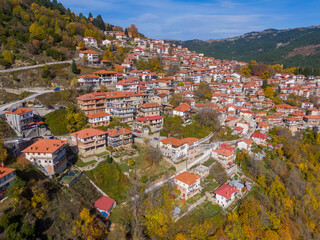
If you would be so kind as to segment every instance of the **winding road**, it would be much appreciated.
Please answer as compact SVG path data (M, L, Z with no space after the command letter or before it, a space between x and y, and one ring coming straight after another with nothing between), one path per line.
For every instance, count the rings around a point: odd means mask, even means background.
M51 62L43 64L39 64L30 66L23 67L11 69L0 70L0 74L3 73L8 73L17 71L26 70L42 67L46 66L47 65L55 65L59 64L72 63L73 60L67 60L65 61Z
M36 93L34 94L29 96L21 100L15 101L16 102L11 102L7 104L5 104L1 106L0 107L0 115L3 114L4 114L5 110L12 107L16 105L22 104L22 103L34 98L43 94L50 93L50 92L54 92L54 90L35 91L32 90L32 88L30 88L30 91Z

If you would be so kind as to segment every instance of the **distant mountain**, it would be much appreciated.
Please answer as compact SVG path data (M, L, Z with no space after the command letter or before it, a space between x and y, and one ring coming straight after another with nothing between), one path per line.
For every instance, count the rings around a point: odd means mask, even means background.
M308 27L282 30L268 29L261 32L251 32L237 37L224 39L203 41L199 40L179 41L170 41L172 42L180 44L188 49L203 53L207 56L211 56L216 58L233 60L245 61L247 62L253 59L268 64L274 64L278 63L283 64L287 67L302 66L310 66L318 69L320 65L320 26L314 26L312 27Z

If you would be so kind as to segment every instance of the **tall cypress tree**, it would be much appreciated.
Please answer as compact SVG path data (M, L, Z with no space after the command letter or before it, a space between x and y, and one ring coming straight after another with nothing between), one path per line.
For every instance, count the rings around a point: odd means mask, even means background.
M72 62L71 69L72 67L72 72L75 74L80 74L81 70L80 72L80 69L78 69L76 64L74 60Z
M93 21L93 23L92 21L93 25L100 29L100 30L104 31L106 30L105 28L105 24L101 16L102 15L98 15Z

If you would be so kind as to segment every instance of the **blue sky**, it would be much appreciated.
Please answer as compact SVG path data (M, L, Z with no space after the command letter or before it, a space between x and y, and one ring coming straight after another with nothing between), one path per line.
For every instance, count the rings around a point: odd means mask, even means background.
M90 11L94 16L101 15L106 22L124 27L130 26L132 23L136 25L140 31L150 38L187 40L196 39L206 40L211 39L217 39L236 36L253 31L259 31L271 28L282 29L299 27L320 25L320 0L197 0L92 0L59 0L64 6L70 8L73 12L78 13L82 12L87 17Z

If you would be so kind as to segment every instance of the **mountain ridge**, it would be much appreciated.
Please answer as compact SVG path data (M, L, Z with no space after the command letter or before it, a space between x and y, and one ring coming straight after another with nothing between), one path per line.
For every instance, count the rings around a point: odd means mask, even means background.
M268 64L273 64L280 63L286 66L291 67L301 66L302 67L310 66L315 68L319 67L320 61L320 26L312 26L308 27L302 27L279 30L271 28L258 32L254 31L238 36L230 38L222 39L198 40L198 39L183 41L169 41L175 43L176 43L188 48L190 50L204 53L207 57L213 57L223 59L235 60L248 62L253 59Z

